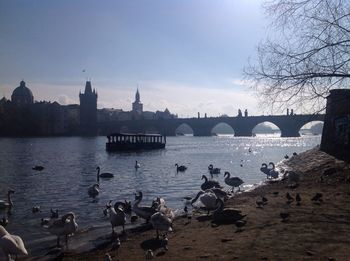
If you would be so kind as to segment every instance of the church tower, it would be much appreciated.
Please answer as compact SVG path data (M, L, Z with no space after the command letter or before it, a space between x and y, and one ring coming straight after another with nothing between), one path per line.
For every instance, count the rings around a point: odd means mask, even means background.
M92 90L91 82L90 81L86 81L85 89L84 93L79 92L80 104L80 130L82 135L91 136L97 135L97 93L94 88L94 90Z
M135 100L132 104L132 112L136 113L141 115L143 111L143 105L140 101L140 96L138 88L137 91L135 95Z

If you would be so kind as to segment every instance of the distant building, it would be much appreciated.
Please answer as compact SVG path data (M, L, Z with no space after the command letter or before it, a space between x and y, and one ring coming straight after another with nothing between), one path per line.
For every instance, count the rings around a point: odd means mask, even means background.
M79 92L80 104L80 126L81 134L83 135L92 136L97 134L97 98L98 96L96 91L92 89L91 83L90 81L86 81L85 89L84 93Z
M135 95L135 100L132 104L132 112L141 115L143 111L143 105L140 101L140 96L138 88L137 91Z
M20 86L16 88L15 89L12 94L11 99L11 100L15 105L20 106L29 105L34 103L34 97L31 90L27 87L26 86L24 81L23 80L20 82Z

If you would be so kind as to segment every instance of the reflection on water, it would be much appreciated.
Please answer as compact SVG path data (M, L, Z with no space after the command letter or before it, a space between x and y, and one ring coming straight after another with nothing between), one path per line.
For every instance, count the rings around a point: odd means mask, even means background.
M320 136L310 136L298 138L284 138L264 136L259 136L252 138L238 138L230 135L211 137L189 137L185 136L169 137L166 149L162 150L143 152L118 153L108 154L105 150L106 139L102 137L92 138L70 137L58 138L38 138L0 139L0 199L5 199L9 187L17 191L13 196L14 206L8 227L9 231L22 236L31 251L41 252L44 247L38 243L55 239L49 233L40 227L40 218L50 216L50 208L58 209L61 214L72 210L76 215L80 230L92 226L106 228L110 228L109 220L102 213L105 204L110 200L132 200L136 191L142 189L144 196L144 205L149 204L154 197L161 196L165 198L169 206L175 208L182 208L183 204L182 200L183 196L192 195L199 189L202 182L201 176L208 173L208 165L212 164L223 171L228 171L244 180L247 189L250 185L259 183L267 177L261 174L259 170L262 162L278 161L282 160L284 155L304 151L320 143ZM96 182L96 166L101 166L101 172L111 172L115 174L115 178L108 180L101 180L100 193L96 200L89 198L87 192L88 187ZM182 173L176 173L175 163L188 166L187 172ZM46 168L41 172L32 170L33 165L41 165ZM41 212L32 214L32 207L37 205L41 206ZM141 164L141 168L136 172L134 167L136 159ZM223 174L218 174L213 178L223 183ZM0 218L7 213L0 210Z

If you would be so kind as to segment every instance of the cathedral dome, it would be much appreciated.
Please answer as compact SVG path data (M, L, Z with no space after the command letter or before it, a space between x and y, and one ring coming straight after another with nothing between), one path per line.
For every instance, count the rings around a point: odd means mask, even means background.
M29 88L25 86L25 82L21 80L20 85L20 86L15 89L12 94L11 98L12 102L13 102L19 105L27 104L31 104L34 102L34 98L32 92Z

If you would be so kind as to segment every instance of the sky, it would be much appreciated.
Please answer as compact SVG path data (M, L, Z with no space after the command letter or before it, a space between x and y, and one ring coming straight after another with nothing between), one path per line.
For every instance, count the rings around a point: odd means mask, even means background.
M87 79L91 80L98 93L98 108L113 108L130 110L138 86L145 111L168 110L182 117L196 117L198 112L212 116L224 115L235 116L239 107L243 110L247 108L250 115L270 114L271 112L262 110L258 104L256 97L242 77L243 68L248 64L248 59L254 57L258 43L266 37L266 25L268 21L264 15L260 0L127 0L122 1L112 0L99 1L95 0L0 0L0 95L9 98L22 79L32 91L35 100L57 101L62 104L79 103L79 91L83 90Z

